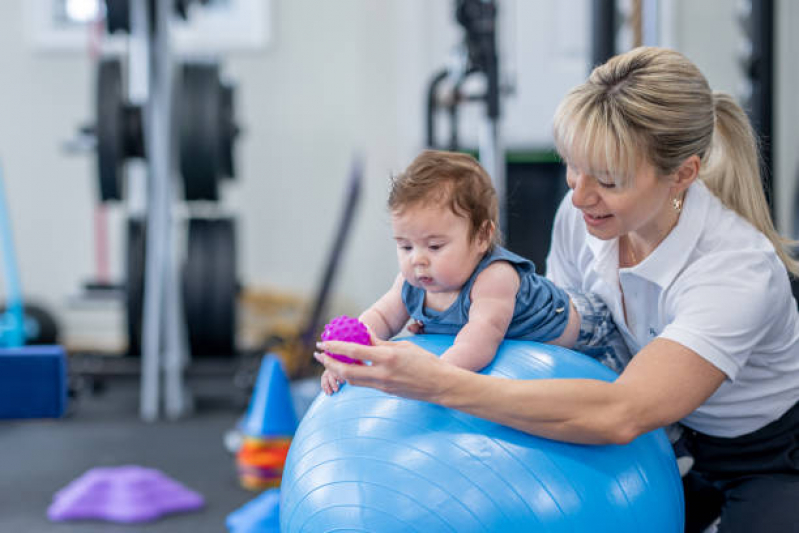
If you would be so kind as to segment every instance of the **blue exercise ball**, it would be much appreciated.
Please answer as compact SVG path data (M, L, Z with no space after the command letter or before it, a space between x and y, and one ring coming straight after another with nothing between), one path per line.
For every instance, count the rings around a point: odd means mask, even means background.
M585 531L682 533L684 512L682 487L673 452L663 430L646 433L627 445L575 445L537 437L457 411L423 402L401 398L370 389L347 385L330 397L320 393L299 425L286 462L281 487L280 523L282 532L368 531L373 532L581 532ZM500 345L495 361L482 373L516 379L585 378L613 381L617 374L591 359L568 349L526 341L507 340ZM453 343L453 336L421 335L409 339L433 353L442 354Z

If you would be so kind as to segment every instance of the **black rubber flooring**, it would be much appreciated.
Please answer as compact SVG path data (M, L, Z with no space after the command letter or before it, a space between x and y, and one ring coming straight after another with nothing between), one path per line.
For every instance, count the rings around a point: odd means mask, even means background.
M194 415L183 420L146 423L138 418L138 381L130 379L107 382L104 392L97 394L82 394L72 403L69 416L58 420L0 420L0 532L40 533L149 532L224 532L226 516L257 495L239 487L235 471L234 456L225 449L223 442L225 432L232 428L246 407L246 402L225 395L230 382L191 384L197 396L197 409ZM156 468L204 496L207 506L201 511L167 516L147 524L127 525L93 521L52 523L47 519L46 512L55 492L91 468L98 466L120 466L129 464ZM214 396L214 390L223 392Z

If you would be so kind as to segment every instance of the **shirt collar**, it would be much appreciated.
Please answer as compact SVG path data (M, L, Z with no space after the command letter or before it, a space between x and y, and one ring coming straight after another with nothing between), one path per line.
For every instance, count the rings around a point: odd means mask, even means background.
M686 193L681 214L676 225L652 253L636 266L623 270L648 280L664 288L670 285L677 275L684 267L699 238L703 224L703 219L708 207L709 195L712 194L700 180L695 180ZM594 257L594 269L606 282L617 286L619 269L618 256L618 239L602 240L588 234L586 242Z

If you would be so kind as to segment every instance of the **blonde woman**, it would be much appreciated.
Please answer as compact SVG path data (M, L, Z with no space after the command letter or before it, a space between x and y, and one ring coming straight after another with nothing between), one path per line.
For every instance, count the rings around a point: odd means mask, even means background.
M756 142L747 117L728 95L712 92L700 71L680 53L659 48L638 48L597 67L586 82L572 90L558 107L554 123L555 144L567 166L568 193L557 213L547 275L559 286L572 287L572 300L582 320L580 338L589 337L597 326L583 302L602 301L634 356L614 383L575 379L516 381L477 374L450 365L410 343L377 342L372 347L330 342L319 347L373 363L369 366L349 366L319 355L325 366L352 383L451 407L544 437L578 443L625 443L650 430L680 421L686 429L686 445L697 461L686 477L686 531L701 531L720 514L719 532L798 532L799 520L799 314L789 286L789 274L799 274L799 267L788 253L788 243L775 232L760 180Z

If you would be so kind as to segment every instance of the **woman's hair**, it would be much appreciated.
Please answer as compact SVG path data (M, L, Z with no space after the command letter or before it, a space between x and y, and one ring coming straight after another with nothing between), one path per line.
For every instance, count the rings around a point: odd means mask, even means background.
M757 140L747 116L728 94L712 91L699 69L683 55L673 50L643 46L614 57L593 70L587 82L573 89L558 107L554 121L555 146L562 158L588 172L608 173L619 187L629 186L634 170L645 160L662 176L674 173L687 158L696 154L701 162L699 177L724 204L747 220L770 240L780 258L792 274L799 275L799 263L789 255L794 242L781 236L775 230L761 182Z
M437 204L449 207L455 215L467 218L470 223L470 239L473 240L483 231L487 237L493 231L491 246L501 244L501 238L498 226L498 202L495 189L487 172L472 156L461 153L427 150L416 157L404 172L392 177L388 202L388 209L393 212L400 212L407 208L423 205Z

